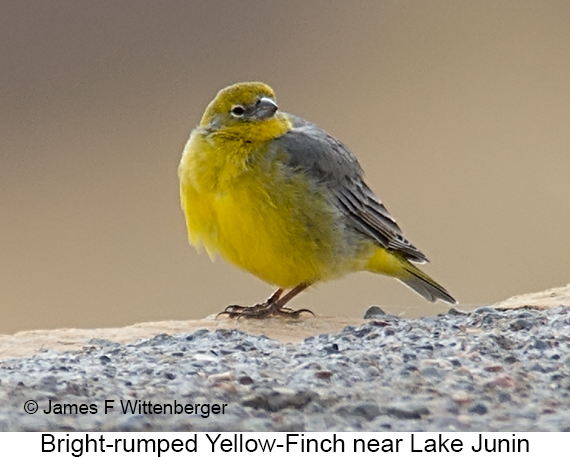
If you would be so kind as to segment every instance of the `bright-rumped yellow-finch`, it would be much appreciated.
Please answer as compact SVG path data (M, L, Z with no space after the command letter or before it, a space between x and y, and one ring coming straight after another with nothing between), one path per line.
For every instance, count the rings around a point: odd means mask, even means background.
M185 147L179 168L181 205L185 214L190 243L197 247L204 245L211 257L219 252L224 258L278 288L266 302L249 307L229 306L224 313L232 317L265 317L271 315L298 316L303 310L293 311L284 304L311 284L340 277L350 272L363 270L395 277L431 302L440 299L451 304L457 302L444 288L410 262L423 263L427 261L425 255L407 240L385 207L364 182L362 169L353 153L342 143L315 125L300 118L280 111L271 88L259 81L234 84L221 90L207 108L198 127L193 130Z

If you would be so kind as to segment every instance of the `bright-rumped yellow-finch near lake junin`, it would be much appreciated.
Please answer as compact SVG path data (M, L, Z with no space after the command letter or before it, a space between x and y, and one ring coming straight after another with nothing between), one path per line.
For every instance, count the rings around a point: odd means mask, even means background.
M426 256L405 238L395 220L363 180L363 172L356 157L344 144L310 122L279 110L273 89L261 82L243 82L222 89L207 107L198 127L193 130L183 152L179 168L181 206L185 215L190 243L197 248L204 246L212 258L218 253L228 261L278 288L265 302L251 306L230 305L223 313L233 317L261 318L280 315L296 317L307 309L294 310L286 306L287 302L312 284L341 277L351 272L368 271L394 277L431 302L439 299L452 304L457 302L444 288L412 263L426 263Z

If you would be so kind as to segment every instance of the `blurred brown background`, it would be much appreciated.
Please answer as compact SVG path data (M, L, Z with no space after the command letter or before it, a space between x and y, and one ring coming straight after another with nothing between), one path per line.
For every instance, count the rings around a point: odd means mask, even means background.
M263 80L275 88L281 108L315 122L349 145L361 160L368 181L410 238L433 262L425 268L467 307L501 300L511 295L566 284L570 279L570 2L564 1L371 1L367 2L167 1L21 1L0 5L0 279L1 333L34 328L118 326L142 321L199 318L219 311L229 303L248 304L265 298L272 288L220 260L214 263L188 246L183 216L178 204L177 166L184 143L208 103L222 86L245 80ZM294 300L293 307L309 307L317 313L359 317L373 303L392 313L413 316L447 311L446 304L431 305L394 280L361 272L318 287Z

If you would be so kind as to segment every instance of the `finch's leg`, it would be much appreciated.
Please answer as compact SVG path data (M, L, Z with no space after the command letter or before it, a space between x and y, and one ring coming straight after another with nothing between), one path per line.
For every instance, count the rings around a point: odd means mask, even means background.
M280 316L298 318L304 312L315 315L312 311L305 309L294 310L285 306L289 301L309 286L309 283L301 283L283 296L283 289L277 289L264 303L248 306L230 305L222 312L217 315L219 316L224 314L231 318L254 318L261 319L273 316Z

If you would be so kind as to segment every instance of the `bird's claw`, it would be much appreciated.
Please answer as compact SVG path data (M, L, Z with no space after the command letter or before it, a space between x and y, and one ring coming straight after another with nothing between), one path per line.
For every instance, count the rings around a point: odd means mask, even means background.
M269 317L278 316L298 319L303 312L309 313L314 316L316 315L309 309L303 309L295 310L291 308L280 305L278 301L260 303L250 306L230 305L217 315L216 318L222 315L226 315L231 319L239 319L243 318L250 319L264 319Z

